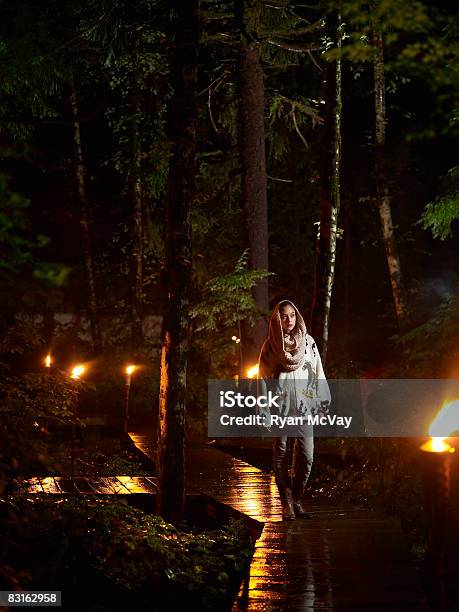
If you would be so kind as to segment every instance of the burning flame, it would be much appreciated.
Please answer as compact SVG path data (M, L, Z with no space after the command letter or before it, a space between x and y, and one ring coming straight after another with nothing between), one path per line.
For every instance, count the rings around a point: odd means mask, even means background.
M50 368L52 363L52 357L49 353L44 359L45 367Z
M135 365L128 365L126 368L126 374L129 376L131 376L134 371L135 371L136 367Z
M248 369L247 373L247 377L250 379L257 377L259 369L258 365L255 365Z
M440 453L445 452L454 452L455 450L449 443L445 442L447 436L459 429L459 400L454 400L444 404L441 409L432 422L429 429L430 440L421 446L421 450ZM438 435L446 433L448 435Z
M79 379L81 376L85 371L85 367L82 365L77 365L72 369L71 376L72 379Z
M446 442L444 437L431 437L428 441L421 446L421 450L427 452L440 453L449 452L451 453L456 451L451 445Z

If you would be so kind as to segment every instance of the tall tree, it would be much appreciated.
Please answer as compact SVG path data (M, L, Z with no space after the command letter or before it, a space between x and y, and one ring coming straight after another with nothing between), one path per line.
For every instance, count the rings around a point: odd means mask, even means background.
M376 197L380 220L382 234L389 273L396 316L399 324L403 323L407 315L407 311L402 278L401 265L394 230L392 218L391 198L387 178L385 145L386 139L386 99L384 63L383 38L381 32L374 32L373 41L375 49L375 55L373 61L375 118L375 171Z
M143 252L144 229L143 225L143 196L142 173L142 152L140 128L141 103L139 91L134 91L132 95L132 188L133 211L132 213L134 233L133 250L133 276L134 280L133 284L132 307L132 324L131 337L134 350L143 340L142 324L143 316L143 261L144 257Z
M123 251L127 256L127 261L123 261L123 269L129 282L130 308L126 310L126 323L130 331L132 356L136 354L143 342L143 319L149 306L145 289L155 276L163 250L162 223L152 223L149 206L163 198L169 162L167 154L168 148L163 126L167 100L167 64L164 28L169 17L167 5L147 0L138 0L134 5L127 0L102 0L93 3L93 15L82 22L82 33L104 67L104 74L113 97L106 113L114 144L111 164L117 171L122 181L122 197L126 199L124 208L129 211L129 220L123 219L119 228L128 241ZM158 218L162 207L158 205Z
M76 85L73 73L72 72L69 79L70 95L70 109L72 114L73 126L74 154L74 161L76 188L79 205L79 221L82 241L83 259L86 277L88 312L92 339L93 353L99 353L102 347L102 342L99 321L95 277L90 231L89 213L86 186L86 170L83 156L79 113L78 106Z
M173 4L175 15L175 41L171 63L171 83L174 88L169 110L168 129L172 149L171 153L166 210L166 256L164 278L166 292L163 317L161 370L159 404L158 467L159 483L158 510L163 517L174 522L179 521L183 515L184 499L185 460L184 455L186 407L185 402L189 320L189 293L192 259L190 211L195 192L196 166L196 135L197 113L196 90L200 23L199 14L199 0L190 0L186 2L175 0Z
M311 331L318 345L324 363L327 355L331 299L335 273L336 247L338 232L338 220L341 198L340 178L341 162L342 72L341 57L337 56L335 60L328 62L325 78L325 100L323 138L323 150L320 166L320 222L316 256L313 296L311 310ZM342 33L342 25L339 15L328 16L327 25L329 44L341 49Z
M238 68L238 74L240 93L240 150L242 177L242 200L246 216L248 240L250 251L250 268L268 270L268 233L267 180L265 145L265 105L264 86L260 44L256 36L256 27L260 14L260 2L256 0L253 7L249 7L245 0L237 0L235 5L236 23L240 33ZM242 339L243 365L244 369L256 362L259 351L267 332L266 317L259 318L254 326L244 325L245 334ZM268 278L259 279L252 291L256 305L262 310L267 310L269 306L268 297Z

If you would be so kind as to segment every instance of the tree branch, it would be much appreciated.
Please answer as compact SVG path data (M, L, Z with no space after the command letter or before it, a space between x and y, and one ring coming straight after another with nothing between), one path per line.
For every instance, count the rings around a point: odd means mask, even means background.
M290 51L300 53L309 53L312 51L316 51L320 50L320 46L312 45L304 45L297 43L293 41L286 41L281 39L271 38L264 41L269 44Z
M292 105L292 117L295 130L300 138L306 149L310 148L306 140L300 130L296 119L295 107L296 106Z

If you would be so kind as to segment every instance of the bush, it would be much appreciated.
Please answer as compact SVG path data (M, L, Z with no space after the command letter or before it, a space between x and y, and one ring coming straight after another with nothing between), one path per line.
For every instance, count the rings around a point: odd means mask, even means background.
M176 604L189 609L220 609L230 604L252 552L252 546L248 530L241 524L234 521L225 529L200 533L182 532L159 517L131 507L124 500L116 501L82 498L59 499L39 498L34 500L19 496L9 499L0 516L7 528L3 530L2 553L10 559L10 566L3 569L3 584L6 576L21 576L21 587L26 588L54 588L63 591L66 602L71 601L75 609L86 609L88 593L94 593L98 611L111 608L122 603L136 609L163 610Z
M0 496L4 488L7 479L29 474L43 466L46 460L45 440L48 434L46 424L51 421L65 422L72 418L80 384L59 373L50 374L30 373L19 377L5 377L0 384L0 438L2 442L0 448Z

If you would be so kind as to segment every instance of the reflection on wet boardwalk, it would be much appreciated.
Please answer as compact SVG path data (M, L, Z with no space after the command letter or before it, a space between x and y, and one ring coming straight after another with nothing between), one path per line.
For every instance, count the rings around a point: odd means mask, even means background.
M156 493L157 487L157 480L153 477L149 477L127 476L122 475L118 476L92 477L80 476L76 476L72 478L68 476L57 476L35 477L24 480L18 483L19 489L22 493L33 494L39 493L62 494L75 493L105 495L120 494L124 495L137 493L148 494L152 494Z
M243 584L233 610L267 611L359 610L399 611L428 610L404 542L399 522L395 519L367 510L350 507L337 507L326 501L310 500L309 507L315 518L284 522L273 477L246 463L212 447L188 447L186 455L186 479L189 489L198 490L264 523L264 528L257 542L250 572ZM155 445L151 437L144 433L132 432L131 436L138 448L151 457L155 457Z

